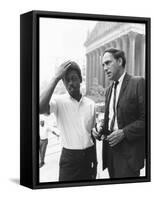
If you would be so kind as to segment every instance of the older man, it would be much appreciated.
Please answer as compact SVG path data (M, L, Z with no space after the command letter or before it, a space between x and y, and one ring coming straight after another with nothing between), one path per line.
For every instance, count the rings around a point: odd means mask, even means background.
M103 141L103 169L108 168L110 178L138 177L139 177L140 173L140 169L144 167L145 145L145 82L143 77L131 76L126 73L125 69L126 61L124 52L115 48L111 48L104 51L102 62L102 65L106 74L108 79L112 81L112 85L108 88L106 92L105 109L105 115L104 122L98 135L97 136L98 139L104 138Z

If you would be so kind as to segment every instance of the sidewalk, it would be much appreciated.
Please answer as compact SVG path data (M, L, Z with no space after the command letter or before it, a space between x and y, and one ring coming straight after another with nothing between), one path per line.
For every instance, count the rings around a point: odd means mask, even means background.
M55 136L51 136L49 139L46 155L45 160L45 165L41 168L40 169L40 182L56 182L58 181L59 169L59 161L61 150L60 140L58 140ZM98 141L97 142L97 156L98 162L97 175L97 179L107 179L109 178L108 171L106 170L102 171L102 142ZM141 176L144 176L145 174L145 169L144 167L141 171Z
M59 167L59 162L60 154L61 150L60 139L59 139L55 136L51 135L48 140L48 144L45 159L45 164L44 166L40 168L40 182L53 182L58 181Z

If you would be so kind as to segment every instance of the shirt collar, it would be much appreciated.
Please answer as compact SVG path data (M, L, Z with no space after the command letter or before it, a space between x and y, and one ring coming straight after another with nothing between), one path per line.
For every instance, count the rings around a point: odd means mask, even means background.
M125 71L118 80L119 83L123 83L122 82L126 73Z
M81 96L82 94L80 101L79 102L75 99L68 93L67 92L67 96L71 99L70 100L80 103L83 102L84 98L84 97L81 92Z

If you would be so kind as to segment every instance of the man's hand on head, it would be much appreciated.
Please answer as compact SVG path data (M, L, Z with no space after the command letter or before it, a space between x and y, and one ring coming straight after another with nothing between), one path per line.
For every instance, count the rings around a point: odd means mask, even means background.
M71 60L67 61L61 64L57 69L55 74L56 78L60 79L58 80L62 79L65 73L70 66L71 65L71 61L69 61Z

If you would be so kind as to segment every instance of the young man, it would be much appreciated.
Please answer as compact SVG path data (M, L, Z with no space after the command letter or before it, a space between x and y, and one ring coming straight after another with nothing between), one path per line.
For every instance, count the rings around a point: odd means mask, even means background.
M54 113L57 119L57 124L61 134L63 147L61 155L60 162L59 181L91 180L96 178L96 151L94 143L91 136L91 131L95 124L95 105L93 101L83 96L80 92L80 84L82 81L81 71L77 63L71 61L67 61L60 66L57 71L55 77L51 81L48 87L40 97L40 114L47 113L49 110ZM62 79L68 93L64 95L60 95L55 98L51 98L57 83Z
M107 76L109 80L113 81L112 85L106 90L105 111L104 123L101 128L100 133L95 136L99 139L106 137L103 141L103 169L108 168L110 178L138 177L139 177L140 173L140 169L144 167L145 145L145 82L143 77L132 76L128 75L125 71L125 67L126 61L124 52L120 50L114 48L106 49L103 55L102 65Z

